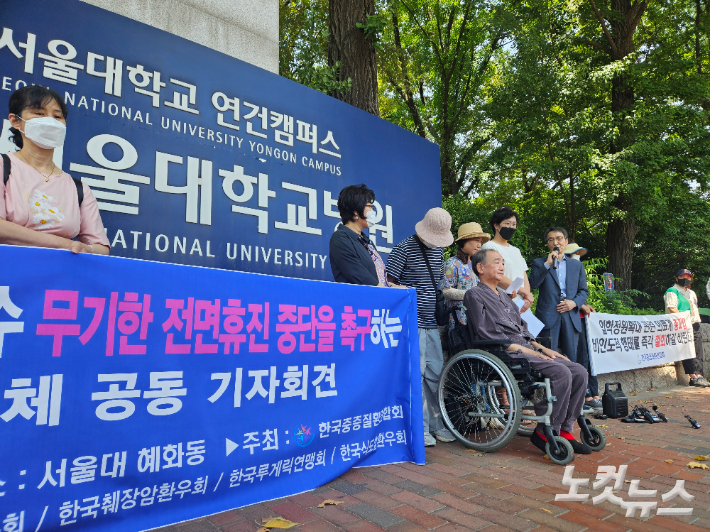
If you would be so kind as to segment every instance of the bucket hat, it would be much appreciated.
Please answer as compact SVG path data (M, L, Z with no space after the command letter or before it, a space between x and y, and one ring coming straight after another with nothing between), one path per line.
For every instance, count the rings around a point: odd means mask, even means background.
M438 247L445 247L449 246L453 243L454 239L450 230L452 221L451 215L445 210L441 208L432 208L426 214L423 220L419 221L415 226L416 234L428 243Z
M570 243L564 248L564 253L568 255L577 254L583 257L587 253L587 249L580 246L576 243Z
M482 238L483 242L484 243L488 242L491 238L490 234L483 232L481 225L475 222L469 222L471 223L466 223L460 226L458 230L458 237L456 240L457 242L463 240L474 238Z

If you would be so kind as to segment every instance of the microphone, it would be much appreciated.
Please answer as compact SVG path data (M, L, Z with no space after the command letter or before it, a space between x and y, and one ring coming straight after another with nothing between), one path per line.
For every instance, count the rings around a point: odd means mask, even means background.
M556 255L553 259L553 264L552 268L556 270L558 267L558 259ZM560 249L558 246L554 246L556 247L553 249L554 252L559 253Z

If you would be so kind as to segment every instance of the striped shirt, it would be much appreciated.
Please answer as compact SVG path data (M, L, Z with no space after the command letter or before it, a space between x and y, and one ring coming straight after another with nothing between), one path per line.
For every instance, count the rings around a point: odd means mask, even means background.
M419 245L417 236L413 235L407 238L395 246L389 256L386 267L387 274L395 279L397 284L401 284L416 289L417 298L418 328L431 329L438 328L435 317L436 299L436 293ZM438 286L443 274L444 248L431 249L424 246L427 257Z

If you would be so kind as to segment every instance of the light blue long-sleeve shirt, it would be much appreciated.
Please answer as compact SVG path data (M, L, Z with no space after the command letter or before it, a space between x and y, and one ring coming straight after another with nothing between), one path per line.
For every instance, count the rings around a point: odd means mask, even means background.
M566 280L567 258L565 257L560 261L558 261L557 274L558 279L561 290L561 295L564 299L567 297L566 292ZM549 270L551 268L545 263L545 268Z

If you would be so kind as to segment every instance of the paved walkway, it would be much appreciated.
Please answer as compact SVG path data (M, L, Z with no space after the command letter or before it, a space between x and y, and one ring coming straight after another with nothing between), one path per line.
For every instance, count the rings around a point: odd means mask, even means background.
M472 453L457 442L427 448L427 466L402 464L352 470L330 484L304 494L255 505L160 529L161 532L256 532L264 517L283 517L300 524L290 531L317 532L339 531L364 532L385 530L395 532L478 530L493 532L506 530L527 531L661 531L698 532L710 530L710 470L690 469L685 466L698 455L710 455L710 390L682 388L660 393L651 392L628 398L631 404L657 405L670 418L670 423L625 425L617 420L594 421L605 426L608 444L603 451L574 459L575 477L594 478L599 465L628 465L627 480L618 496L628 501L629 480L640 479L639 489L658 490L657 500L662 507L693 507L693 515L676 517L657 516L654 510L649 518L625 517L625 510L607 501L596 506L591 502L554 502L555 494L568 492L562 481L564 467L554 465L524 438L517 437L505 448L493 454ZM678 497L664 504L659 498L674 486L676 479L685 479L685 490L695 497L689 504ZM703 426L700 430L693 429L682 416L687 412ZM325 499L341 501L341 505L316 508ZM601 490L593 490L580 488L580 493L600 494Z

